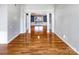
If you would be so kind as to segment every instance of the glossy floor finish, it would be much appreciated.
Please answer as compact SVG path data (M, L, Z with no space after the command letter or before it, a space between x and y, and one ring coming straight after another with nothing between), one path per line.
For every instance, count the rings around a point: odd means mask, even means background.
M43 32L36 32L34 31L34 27L32 27L32 29L31 34L26 34L28 33L21 34L11 42L7 45L3 45L3 47L1 44L0 46L0 54L6 54L11 55L9 54L14 55L77 55L77 53L76 53L67 45L58 37L56 37L58 36L53 33L47 33L46 30L46 26ZM2 46L2 49L1 47Z

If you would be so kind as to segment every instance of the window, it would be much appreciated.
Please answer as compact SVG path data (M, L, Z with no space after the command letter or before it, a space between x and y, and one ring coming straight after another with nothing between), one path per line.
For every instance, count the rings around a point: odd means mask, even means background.
M34 16L31 15L31 22L34 22Z
M46 22L47 22L47 16L45 16L47 15L43 16L43 21Z

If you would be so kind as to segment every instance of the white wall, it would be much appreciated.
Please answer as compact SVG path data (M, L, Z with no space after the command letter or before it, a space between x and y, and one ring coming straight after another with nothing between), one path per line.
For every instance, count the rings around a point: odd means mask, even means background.
M26 24L26 20L27 16L26 18L26 13L24 9L25 9L25 5L21 5L20 7L21 7L20 13L21 11L20 17L21 15L20 20L20 24L21 22L20 27L20 33L25 33L26 31L26 26L27 28Z
M9 5L8 6L8 41L11 41L14 37L20 33L20 5L16 5L13 4Z
M0 4L0 44L8 43L7 42L7 6L2 4Z
M54 25L55 27L54 22L54 11L52 14L52 33L54 33L54 28L55 30Z
M55 8L55 33L57 33L60 37L64 38L62 39L68 43L79 52L79 5L75 4L77 5L56 5Z
M6 5L1 4L0 7L0 36L1 40L0 38L0 44L7 44L8 43L17 36L20 32L20 5L16 5L16 6L13 4L8 4L10 5L6 4Z

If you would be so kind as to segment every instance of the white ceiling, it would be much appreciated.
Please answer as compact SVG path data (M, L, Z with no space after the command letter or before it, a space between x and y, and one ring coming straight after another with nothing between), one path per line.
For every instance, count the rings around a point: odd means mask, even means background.
M48 12L54 12L54 5L52 4L25 4L25 11L28 12L35 13L46 14Z

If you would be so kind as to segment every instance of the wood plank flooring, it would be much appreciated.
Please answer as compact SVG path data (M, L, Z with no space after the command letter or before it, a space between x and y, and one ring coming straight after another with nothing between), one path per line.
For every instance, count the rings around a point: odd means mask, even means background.
M52 33L47 33L46 31L46 27L44 27L44 31L42 32L36 32L34 31L34 27L32 27L32 29L31 34L26 34L28 33L21 34L11 42L7 45L0 45L0 54L15 55L77 55L77 53L75 52L67 45L58 37L57 36L56 34Z

